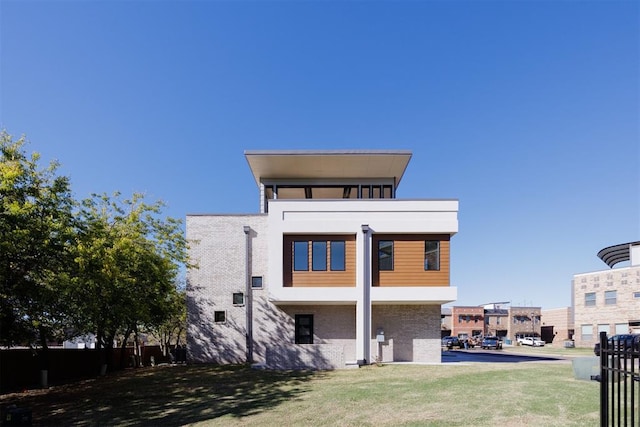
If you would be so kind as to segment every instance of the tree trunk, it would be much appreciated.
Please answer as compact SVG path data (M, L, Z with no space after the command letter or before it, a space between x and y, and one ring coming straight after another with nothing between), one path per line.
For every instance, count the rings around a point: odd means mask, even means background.
M41 388L47 389L48 387L49 357L49 351L47 343L47 335L46 330L42 325L39 326L39 330L41 349L39 356L40 378L40 382Z

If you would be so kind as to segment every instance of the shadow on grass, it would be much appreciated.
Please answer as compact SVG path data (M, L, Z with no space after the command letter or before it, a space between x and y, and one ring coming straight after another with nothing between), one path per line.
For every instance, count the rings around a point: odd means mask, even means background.
M41 390L0 396L0 404L4 407L11 405L32 409L33 425L117 425L121 426L144 425L182 425L225 416L244 417L278 405L282 402L297 398L306 390L305 383L311 379L322 376L322 372L301 371L291 372L256 370L243 366L185 365L144 368L122 372L98 379Z

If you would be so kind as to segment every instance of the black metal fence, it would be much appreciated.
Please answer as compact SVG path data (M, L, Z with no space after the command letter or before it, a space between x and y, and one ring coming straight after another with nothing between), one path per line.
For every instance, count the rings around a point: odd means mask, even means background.
M600 426L640 426L640 413L639 409L640 395L640 335L615 335L608 338L606 333L601 332L599 338L599 350L596 344L596 352L600 352L600 373L599 378L593 378L600 380Z

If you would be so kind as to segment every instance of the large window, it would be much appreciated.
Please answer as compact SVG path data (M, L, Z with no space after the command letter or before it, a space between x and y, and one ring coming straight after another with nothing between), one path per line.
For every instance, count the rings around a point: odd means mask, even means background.
M294 241L293 243L294 271L308 271L308 263L309 259L308 254L308 241Z
M594 292L590 292L592 293L585 293L585 297L584 304L586 306L595 306L596 304L596 293Z
M307 314L296 314L295 317L295 344L313 344L313 315Z
M312 271L327 271L327 241L312 241Z
M346 261L346 242L343 240L315 240L311 241L293 241L293 266L294 271L309 271L309 249L311 246L311 267L312 271L326 271L329 269L332 271L345 271Z
M615 305L617 301L617 291L613 290L609 291L605 291L605 305Z
M330 241L330 267L332 271L345 271L345 246L346 248L345 241Z
M425 270L440 270L440 246L439 241L425 241L424 269Z
M380 240L378 243L378 265L380 271L393 271L393 241Z

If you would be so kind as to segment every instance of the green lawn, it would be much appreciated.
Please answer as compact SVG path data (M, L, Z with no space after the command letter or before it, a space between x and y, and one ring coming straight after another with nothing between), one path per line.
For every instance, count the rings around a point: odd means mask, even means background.
M0 396L0 405L14 404L33 409L34 425L178 425L191 424L201 426L229 425L368 426L576 426L597 425L599 420L599 383L575 380L570 362L534 362L530 363L497 364L387 365L327 372L276 372L253 370L240 366L164 366L132 370L76 384L17 394Z

